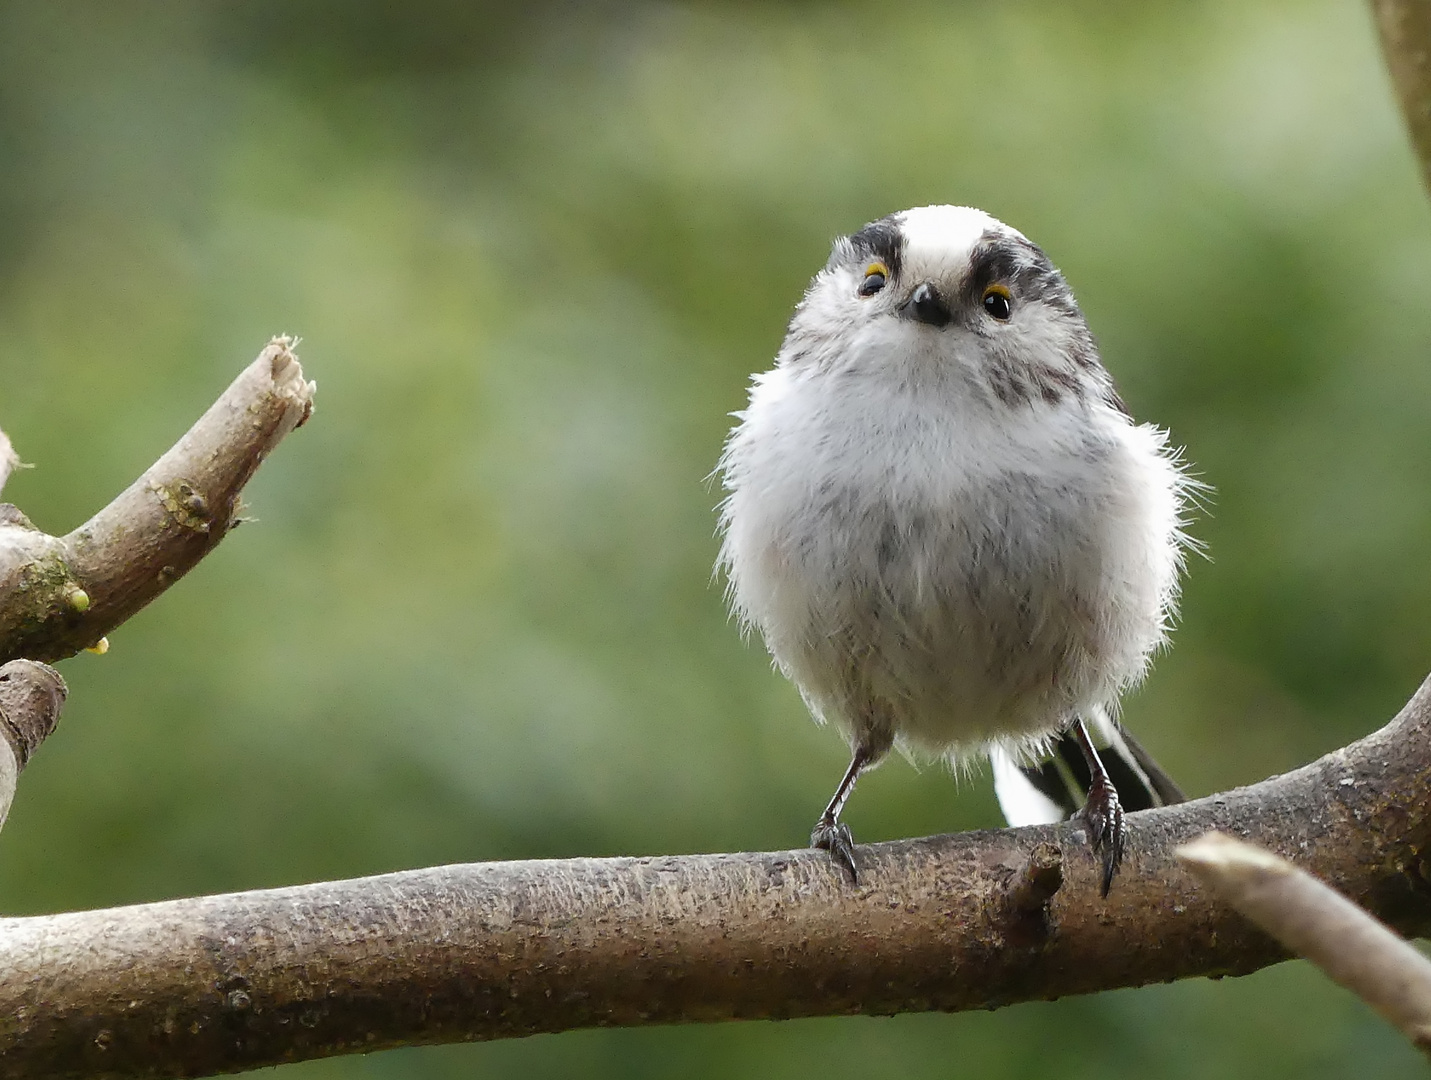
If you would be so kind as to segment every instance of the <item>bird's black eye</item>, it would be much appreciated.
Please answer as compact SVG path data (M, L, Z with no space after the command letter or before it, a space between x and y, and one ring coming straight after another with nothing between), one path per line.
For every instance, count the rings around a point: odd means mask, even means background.
M862 297L871 296L883 289L887 283L888 271L884 263L876 262L871 264L866 268L864 278L858 289L858 294Z
M1001 322L1006 321L1011 317L1012 311L1011 294L1008 288L1002 285L995 284L987 287L984 291L982 299L983 307L991 317Z

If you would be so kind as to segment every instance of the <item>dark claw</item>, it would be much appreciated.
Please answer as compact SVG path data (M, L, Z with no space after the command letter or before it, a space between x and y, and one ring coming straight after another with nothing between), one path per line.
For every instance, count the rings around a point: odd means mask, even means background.
M833 862L847 873L852 884L858 884L858 877L855 865L853 836L849 826L830 817L822 817L817 823L811 835L811 847L826 850L830 853Z
M1106 898L1123 859L1125 840L1124 815L1116 790L1110 783L1095 778L1081 816L1089 835L1092 848L1102 858L1101 896Z

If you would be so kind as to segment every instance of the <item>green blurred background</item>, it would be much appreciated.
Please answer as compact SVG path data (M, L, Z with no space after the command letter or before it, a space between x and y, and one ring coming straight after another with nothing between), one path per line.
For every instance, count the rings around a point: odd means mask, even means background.
M275 331L299 333L319 412L264 466L247 495L259 523L243 528L174 591L112 636L112 652L65 663L72 696L61 727L28 770L0 846L0 908L39 913L484 859L781 848L800 844L846 762L842 744L807 720L797 695L730 626L711 578L715 493L704 483L751 371L767 367L792 306L835 234L905 206L946 200L982 206L1039 241L1070 277L1134 413L1170 427L1218 494L1197 527L1214 560L1193 565L1176 645L1127 708L1128 722L1194 794L1287 770L1380 725L1431 669L1430 213L1381 65L1368 13L1358 0L991 4L282 2L0 3L0 422L34 465L5 491L46 529L71 529L162 453ZM282 1080L480 1077L1129 1077L1423 1075L1419 1059L1357 1002L1299 963L1238 980L1198 981L987 1013L593 1032L286 1066ZM995 823L988 783L894 760L863 783L848 818L865 841Z

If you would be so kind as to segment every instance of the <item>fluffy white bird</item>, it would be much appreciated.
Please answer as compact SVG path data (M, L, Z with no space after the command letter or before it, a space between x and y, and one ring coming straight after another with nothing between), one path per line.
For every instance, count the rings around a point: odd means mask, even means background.
M1081 801L1106 893L1124 853L1122 790L1130 807L1178 801L1181 792L1114 720L1120 695L1143 676L1174 615L1185 549L1184 518L1194 488L1162 430L1133 422L1107 373L1070 287L1042 251L1017 231L972 207L930 206L892 214L839 241L796 309L773 369L757 376L718 466L724 489L721 562L732 606L744 625L758 629L780 670L795 682L816 721L833 723L852 745L851 763L811 838L855 874L853 836L838 817L858 777L896 746L961 762L991 753L1000 801L1012 823L1057 819ZM1105 767L1094 737L1113 748Z

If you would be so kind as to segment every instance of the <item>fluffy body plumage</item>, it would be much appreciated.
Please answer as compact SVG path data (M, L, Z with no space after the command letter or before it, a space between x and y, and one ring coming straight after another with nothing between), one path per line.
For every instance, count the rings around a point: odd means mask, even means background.
M1184 546L1182 523L1189 485L1162 430L1132 422L1114 388L1070 290L1044 254L1018 232L976 209L935 205L895 214L839 241L796 310L773 369L757 376L718 466L724 485L721 559L733 608L745 625L758 629L781 671L796 683L815 718L836 725L873 763L895 744L956 760L997 748L1022 756L1037 752L1079 718L1111 713L1164 639L1176 601Z

